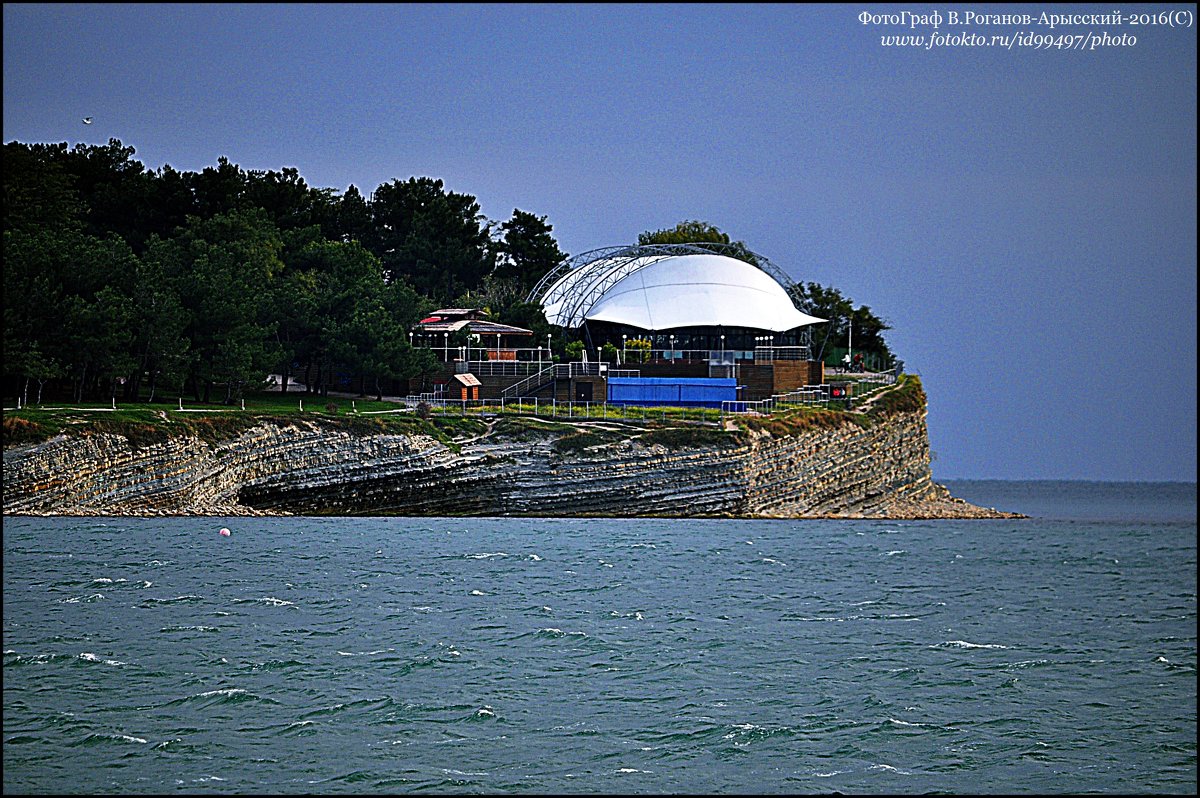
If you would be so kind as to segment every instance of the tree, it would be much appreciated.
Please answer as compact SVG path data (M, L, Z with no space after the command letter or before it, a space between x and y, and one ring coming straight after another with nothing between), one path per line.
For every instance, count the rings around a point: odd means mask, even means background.
M224 156L220 156L216 167L207 167L199 173L188 173L191 190L195 197L197 214L202 219L209 219L220 214L229 214L236 210L246 207L244 200L247 188L248 178L245 172L237 165L232 163Z
M742 241L732 242L729 236L710 223L694 220L684 220L673 228L638 234L638 245L698 243L702 245L706 243L720 245L712 248L713 251L743 260L756 266L758 261Z
M38 386L35 404L41 404L44 385L47 380L65 375L65 370L61 364L53 358L48 357L41 351L39 343L35 342L22 342L10 352L6 352L5 361L6 367L16 374L23 376L22 391L22 405L29 405L28 391L31 380L37 380Z
M3 223L5 231L32 230L69 227L80 228L86 207L73 186L74 180L65 167L63 160L66 144L42 144L26 145L16 141L3 145Z
M185 333L191 345L187 379L197 400L209 402L212 384L219 383L226 387L225 402L230 402L249 383L261 381L275 356L274 333L275 322L270 313L275 280L283 265L278 255L283 245L277 231L261 210L219 214L210 219L192 218L177 236L167 240L153 239L147 255L164 274L175 290L187 320Z
M263 209L280 231L316 226L326 238L337 239L339 200L331 189L310 188L295 168L286 167L279 171L262 171L252 170L246 173L245 190L240 202L243 206Z
M44 227L40 230L8 229L3 231L4 248L3 269L4 303L3 326L4 331L2 360L5 374L22 380L27 391L29 379L36 378L33 371L40 371L39 363L53 362L63 366L62 354L70 350L62 344L61 325L64 294L63 267L60 254L65 251L71 231Z
M368 341L362 354L364 375L373 376L376 399L382 401L381 379L404 379L431 374L439 370L439 365L433 353L427 349L413 349L406 333L430 308L429 303L402 280L381 287L378 293L378 303L373 305L368 303L364 312L372 314L376 332Z
M347 190L338 201L336 212L337 223L335 240L344 242L357 241L362 242L370 239L372 222L371 209L356 186L351 184Z
M42 380L59 375L74 377L74 399L79 400L93 388L110 387L132 370L129 355L132 333L130 292L137 260L124 241L112 234L103 240L86 234L74 226L33 230L4 231L4 356L6 373Z
M147 257L138 260L132 296L132 313L134 329L133 352L138 361L138 366L126 384L125 399L134 401L139 397L143 378L147 379L148 396L146 402L153 402L160 387L179 388L185 373L189 343L185 335L188 318L177 294L170 283L160 261Z
M552 226L547 223L545 217L514 209L512 218L499 226L503 236L496 246L498 253L495 274L500 277L514 279L523 295L527 295L543 276L563 263L568 258L551 235Z
M381 259L388 282L404 277L413 287L441 302L480 285L484 276L492 271L494 257L479 206L474 197L445 191L441 180L424 177L382 184L373 193L370 204L372 224L366 246Z
M115 234L125 241L135 253L143 250L150 231L146 229L146 211L151 195L151 176L140 162L134 159L135 149L111 137L106 145L78 144L69 151L62 152L60 157L85 207L84 219L87 232L99 238Z
M814 353L826 360L837 358L831 353L847 350L853 328L853 348L856 352L871 353L885 363L893 363L895 359L882 334L891 327L872 312L869 306L854 307L853 302L834 288L828 288L814 282L795 284L789 292L794 304L804 313L828 320L824 336Z
M194 173L179 172L167 164L151 174L146 207L142 209L143 219L142 224L147 236L147 244L150 235L157 235L161 240L171 237L177 229L185 225L189 216L199 216L200 211L193 187L195 177Z

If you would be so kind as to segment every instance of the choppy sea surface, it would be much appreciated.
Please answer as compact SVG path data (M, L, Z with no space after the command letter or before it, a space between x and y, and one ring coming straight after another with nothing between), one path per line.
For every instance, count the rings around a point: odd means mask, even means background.
M477 792L481 793L1126 792L1195 793L1197 787L1196 484L951 482L953 495L1034 518L1002 521L804 521L404 518L5 518L3 533L3 788L6 793L232 793Z

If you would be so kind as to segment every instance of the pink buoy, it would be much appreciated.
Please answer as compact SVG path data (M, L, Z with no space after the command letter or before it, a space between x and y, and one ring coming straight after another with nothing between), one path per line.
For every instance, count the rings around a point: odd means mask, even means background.
M230 536L231 534L230 530L227 528L222 528L220 531L220 535L225 536Z

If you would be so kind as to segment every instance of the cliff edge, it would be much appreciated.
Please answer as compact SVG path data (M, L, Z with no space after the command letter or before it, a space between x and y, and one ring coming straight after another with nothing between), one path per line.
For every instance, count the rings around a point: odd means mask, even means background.
M3 457L3 510L8 515L260 515L555 516L815 518L1012 518L1020 515L970 505L932 481L923 392L918 386L906 399L901 392L861 414L813 410L728 422L726 429L593 420L568 422L510 415L459 423L450 437L432 424L408 417L403 429L382 422L314 417L248 419L223 430L172 421L162 412L160 426L110 431L100 423L61 433L43 441L6 446Z

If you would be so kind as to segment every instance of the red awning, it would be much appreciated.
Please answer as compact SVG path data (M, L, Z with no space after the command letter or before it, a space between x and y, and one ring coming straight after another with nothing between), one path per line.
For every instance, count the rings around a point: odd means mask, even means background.
M422 324L435 322L442 321L442 318L437 316L433 316L420 320L422 321L418 322Z

